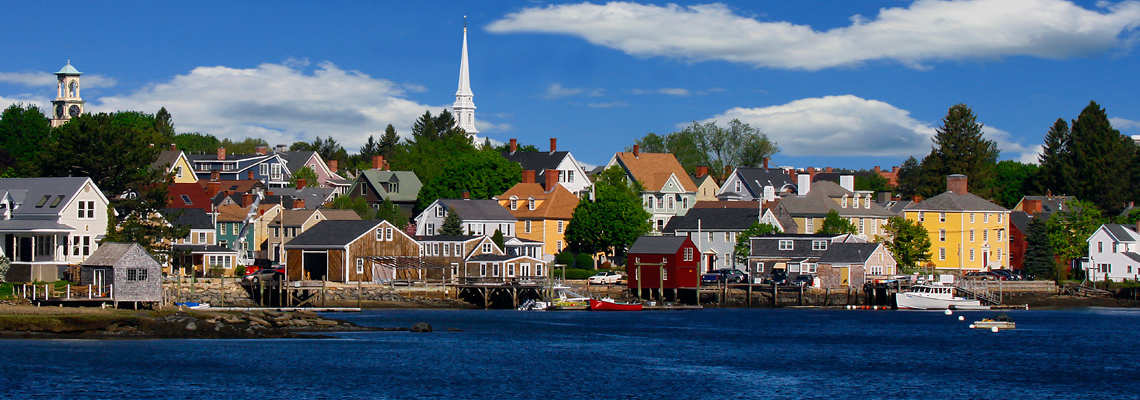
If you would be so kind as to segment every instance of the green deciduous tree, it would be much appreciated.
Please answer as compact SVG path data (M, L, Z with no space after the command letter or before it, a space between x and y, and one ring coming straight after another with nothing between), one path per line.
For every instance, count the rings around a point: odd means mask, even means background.
M1071 137L1070 150L1074 176L1078 178L1072 180L1074 194L1080 199L1090 201L1106 212L1116 214L1124 208L1132 193L1130 169L1136 156L1136 145L1128 138L1112 127L1104 109L1094 102L1090 102L1071 125Z
M268 146L268 143L264 139L258 138L246 138L239 141L234 141L227 138L222 141L220 147L225 147L228 154L253 154L259 146ZM216 148L211 150L206 153L216 151Z
M1049 237L1048 229L1046 220L1039 218L1032 218L1028 224L1026 236L1027 245L1023 265L1025 272L1039 279L1046 278L1055 278L1057 269L1052 244Z
M1082 200L1074 200L1066 203L1066 208L1052 214L1046 224L1047 234L1054 254L1062 260L1064 265L1059 266L1054 278L1060 280L1067 278L1067 269L1063 267L1073 260L1087 255L1087 239L1105 220L1101 212L1094 203Z
M1038 169L1037 165L1022 163L1010 160L1005 160L998 163L995 168L994 191L994 200L1003 207L1010 208L1014 207L1024 195L1033 194L1041 192L1037 182Z
M602 172L595 183L595 200L584 199L580 201L566 230L565 235L566 240L575 251L591 253L604 252L615 257L623 257L627 249L637 238L650 230L649 213L643 209L640 195L641 187L635 182L627 182L624 171L620 167L614 166Z
M765 134L745 123L735 119L723 127L714 122L699 123L694 122L680 131L671 133L665 136L650 133L636 141L640 151L650 153L672 153L686 170L691 173L699 166L709 166L711 174L721 180L725 177L727 167L755 167L761 165L764 159L779 151L778 147Z
M487 199L501 194L521 180L521 168L519 164L507 160L492 149L452 155L442 162L444 166L440 174L425 183L419 193L417 201L417 210L422 210L438 199L459 199L465 191L474 199ZM437 157L436 162L441 162Z
M7 172L6 176L20 176L27 177L40 176L40 155L47 150L48 144L52 141L49 121L38 107L34 105L15 104L6 108L0 116L0 149L6 153L9 165L5 168L0 165L0 173Z
M733 254L736 263L743 264L747 264L747 259L750 254L750 238L778 233L779 229L775 226L770 224L762 224L758 222L754 222L751 226L739 234L736 241Z
M55 138L48 146L49 150L43 154L41 166L44 176L90 176L107 196L113 198L132 190L139 190L144 186L155 182L149 174L150 164L156 160L160 149L153 143L169 143L172 139L156 131L153 117L147 114L135 112L119 112L112 114L84 114L53 130Z
M371 220L376 219L376 214L374 209L370 207L365 198L357 196L340 195L333 199L333 201L329 203L328 207L334 209L338 209L353 210L363 220Z
M196 133L188 133L178 134L173 137L173 141L180 150L190 154L195 154L210 153L215 151L221 146L222 142L216 137L212 135L194 132Z
M375 214L375 219L385 220L399 227L405 227L408 223L408 217L393 203L389 199L385 199L376 209Z
M296 188L300 188L299 186L302 179L304 180L306 186L314 186L318 185L318 178L315 172L309 166L303 166L293 173L290 179L290 185Z
M886 178L873 171L863 170L864 171L859 171L854 174L854 190L864 190L876 192L883 192L892 191L892 188Z
M467 234L463 229L462 221L458 215L454 212L448 211L440 229L440 234L447 236L459 236Z
M830 210L826 215L822 224L818 232L822 234L836 235L845 234L854 234L858 231L856 226L849 220L840 216L836 210Z
M930 255L931 244L926 229L917 222L898 217L890 217L885 228L892 239L885 244L894 256L901 271L907 274L918 272L922 265L930 260Z

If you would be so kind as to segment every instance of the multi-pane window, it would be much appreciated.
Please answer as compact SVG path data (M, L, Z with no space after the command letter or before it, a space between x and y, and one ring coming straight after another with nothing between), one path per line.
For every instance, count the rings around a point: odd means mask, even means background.
M517 198L512 197L509 201L511 211L512 210L517 210L517 205L518 207L517 201L518 203Z
M827 243L829 243L825 240L813 240L812 243L812 250L815 251L826 251L827 249Z
M559 233L563 233L564 231L564 226L565 222L561 220L560 220L558 221L557 222L557 232Z
M77 219L95 219L95 201L77 201L78 208L78 212Z
M531 232L532 228L532 221L528 220L525 220L524 223L524 232L529 233Z
M944 229L940 229L939 232L939 240L944 242L945 240L946 242L946 230Z
M567 182L571 182L570 183L574 182L574 172L576 171L571 170L570 171L566 171L566 176Z
M482 248L483 253L491 253L492 251L492 244L490 243L483 243Z
M1002 230L1000 229L996 231L996 240L1001 241L1003 236Z
M393 235L394 229L392 228L385 228L385 232L386 240L389 241L393 240Z
M692 261L693 259L693 248L689 247L685 247L683 255L684 257L684 261Z
M940 247L939 250L939 260L945 260L946 258L946 248L944 247Z
M362 258L357 258L356 261L356 273L359 274L363 274L364 272L364 259Z
M968 233L970 243L975 241L975 232L972 228Z
M974 261L975 259L975 249L971 248L970 250L969 248L969 259L970 261Z
M528 210L532 210L531 211L535 210L536 206L536 205L535 201L533 197L529 197L531 198L528 198Z
M988 240L988 229L983 229L982 232L983 233L982 238L983 242L987 242Z
M940 212L939 215L939 222L946 222L946 213L944 212Z
M779 250L793 250L794 248L793 240L779 240L778 245Z
M989 223L989 213L983 213L983 222L985 223Z
M482 276L486 276L487 272L487 267L486 263L480 263L479 266L479 275Z

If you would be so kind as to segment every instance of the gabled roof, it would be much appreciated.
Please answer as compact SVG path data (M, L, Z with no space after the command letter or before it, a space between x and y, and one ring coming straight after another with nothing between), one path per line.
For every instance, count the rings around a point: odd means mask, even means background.
M90 179L86 177L43 177L41 178L0 178L0 192L8 192L12 199L17 204L12 211L12 217L17 218L25 216L50 216L59 215L89 181L93 188L105 202L107 198L102 194Z
M367 181L370 186L383 198L393 202L413 202L417 200L419 191L422 187L422 183L413 171L396 171L369 169L362 172L357 181ZM384 189L382 183L398 183L398 191L394 192L389 192Z
M80 75L83 74L71 65L69 59L67 64L54 74L61 75Z
M1050 213L1064 210L1065 206L1071 201L1076 200L1075 196L1055 195L1028 195L1023 197L1018 203L1019 205L1026 200L1040 200L1043 213Z
M702 177L697 177L691 174L690 177L694 183L698 188L703 185L704 185L706 181L711 180L714 186L718 185L711 175L705 175Z
M87 266L114 266L129 252L136 251L140 251L146 255L146 250L136 243L129 243L107 242L102 244L80 265ZM150 261L157 265L157 262L152 259Z
M770 235L761 237L751 238L750 242L751 246L750 256L764 258L815 258L822 257L826 252L826 250L812 250L812 242L818 240L828 241L828 248L835 244L831 241L836 237L832 235L810 234L781 234L779 235ZM790 250L779 250L779 242L782 240L793 240L793 248Z
M231 194L237 194L249 192L256 188L263 188L266 186L262 181L254 179L230 180L225 180L211 181L207 179L200 179L197 184L202 186L204 188L208 187L211 182L217 182L220 191L227 191Z
M503 220L516 221L516 218L506 209L500 206L497 200L472 199L468 200L460 199L439 199L438 201L447 208L449 212L455 212L463 221L478 220L502 221Z
M248 161L253 160L259 162L274 157L272 154L246 154L226 153L226 160L219 160L216 152L206 152L208 153L187 154L187 158L191 161L207 161L225 162ZM228 173L237 171L221 171Z
M1125 253L1121 253L1126 256L1135 261L1140 262L1140 254L1138 254L1134 252L1123 252Z
M212 203L210 198L207 194L206 189L198 183L172 183L167 186L168 192L168 201L167 206L173 208L199 208L205 210L210 208Z
M432 235L430 236L424 235L414 237L417 241L426 242L465 242L479 238L482 236L472 235Z
M680 230L698 230L698 220L700 229L723 231L742 231L759 222L760 212L758 208L695 208L690 210L683 216L677 216L671 218L662 231L670 233Z
M485 253L470 257L467 261L472 261L477 262L481 261L485 262L489 261L494 262L503 262L512 260L516 259L525 258L536 260L534 258L522 255L507 255L491 254ZM540 262L542 260L538 260Z
M348 209L335 209L323 208L319 210L324 218L328 220L361 220L360 216L354 210Z
M532 170L536 171L536 176L543 176L546 169L555 169L570 152L564 151L557 151L553 152L545 151L517 151L512 155L508 150L501 153L504 158L514 162L519 163L523 170Z
M315 186L307 186L302 189L298 189L290 187L286 188L274 188L270 191L277 197L273 203L277 204L281 203L279 196L288 196L297 199L302 199L305 204L305 208L310 209L317 209L327 201L331 200L334 189ZM288 205L292 205L291 200Z
M627 254L676 254L687 239L687 236L640 236L628 250Z
M311 248L341 248L383 223L382 221L370 220L326 220L318 223L286 244L286 248L306 247Z
M960 194L948 191L931 198L906 206L905 211L1008 211L1007 209L991 202L971 193Z
M191 229L213 229L214 225L211 216L202 209L194 208L168 208L162 210L161 213L166 220L171 224L176 226L183 225L187 226Z
M865 208L863 200L846 208L834 199L841 198L845 195L854 196L854 192L849 191L830 181L821 181L813 184L809 192L803 196L786 196L781 199L779 206L785 209L790 215L797 216L807 215L812 216L825 216L829 211L834 210L841 216L857 216L888 217L897 215L873 201L870 202L870 208Z
M270 226L274 226L297 227L301 226L312 217L317 210L302 209L298 210L285 210L282 212L270 222Z
M151 164L153 168L165 171L169 169L177 160L182 153L180 150L165 150L160 152L156 160ZM186 172L190 173L193 171L188 171Z
M579 202L579 198L561 185L557 185L550 191L544 190L542 186L536 183L518 183L498 197L499 201L506 201L506 207L514 217L522 219L570 219ZM517 209L509 210L510 205L509 201L512 196L517 198ZM536 201L536 206L534 210L529 209L527 202L532 196Z
M697 186L672 153L647 153L639 152L636 156L631 152L618 152L614 156L636 180L643 186L646 191L657 192L661 191L671 176L676 177L684 192L697 192Z
M735 169L735 174L744 184L753 196L758 197L763 196L763 186L772 186L778 194L784 186L789 186L794 189L797 183L791 179L787 172L783 169L777 168L754 168L743 167Z
M1140 240L1140 233L1137 233L1132 227L1119 224L1105 224L1103 225L1112 237L1118 241L1125 242L1134 242Z
M694 202L693 209L700 208L745 208L756 209L760 208L760 203L757 201L715 201L706 200Z
M248 215L248 208L236 205L224 204L217 207L216 210L218 214L216 218L216 222L245 222L246 218Z
M287 151L283 152L276 152L275 154L279 155L285 162L287 168L294 173L301 168L305 166L305 163L317 152L313 151Z
M1028 224L1033 218L1033 216L1025 212L1021 211L1011 211L1010 216L1010 223L1021 232L1028 235Z
M871 242L869 243L830 243L828 249L818 262L823 263L841 264L854 263L865 263L872 254L882 243L877 243Z

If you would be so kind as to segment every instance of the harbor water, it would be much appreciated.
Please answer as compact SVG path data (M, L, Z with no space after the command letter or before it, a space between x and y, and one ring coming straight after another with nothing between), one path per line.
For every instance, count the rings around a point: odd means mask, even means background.
M963 399L991 398L1068 399L1136 398L1140 393L1139 310L1093 309L1009 312L1019 329L997 333L968 329L969 322L997 314L993 312L961 312L948 317L941 312L765 309L732 309L636 313L439 310L384 310L331 315L368 326L406 327L420 321L431 323L435 333L363 332L335 334L335 339L227 340L0 340L0 398L308 399L313 398L393 399L424 398L495 399L709 399L774 398L867 399L884 398Z

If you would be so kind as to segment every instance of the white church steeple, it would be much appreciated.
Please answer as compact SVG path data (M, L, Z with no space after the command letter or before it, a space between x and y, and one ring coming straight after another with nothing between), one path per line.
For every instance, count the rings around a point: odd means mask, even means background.
M452 107L458 126L463 129L469 134L476 134L478 131L475 126L475 106L473 102L473 93L470 87L468 60L466 15L464 17L463 38L462 45L458 87L456 94L456 100Z

